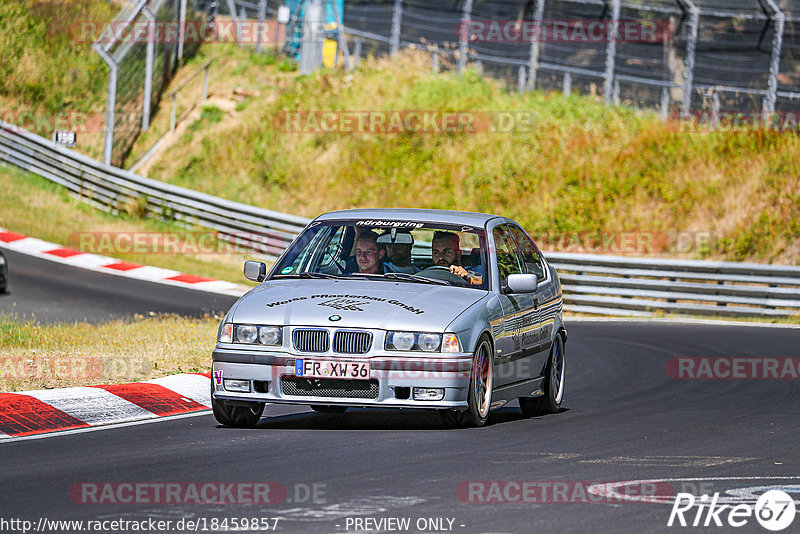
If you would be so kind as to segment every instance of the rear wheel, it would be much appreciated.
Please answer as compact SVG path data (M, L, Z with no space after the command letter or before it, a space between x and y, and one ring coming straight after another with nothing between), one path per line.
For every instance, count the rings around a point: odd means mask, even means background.
M212 397L212 408L214 416L219 423L226 426L245 428L249 428L255 426L260 419L264 409L264 403L252 402L244 404L240 404L220 399L216 399Z
M492 398L493 380L493 356L491 346L488 338L484 336L480 340L473 357L473 362L468 395L468 408L464 411L440 410L443 421L449 426L460 427L483 426L487 421Z
M544 384L544 396L535 398L527 397L519 397L519 404L524 415L528 417L555 413L559 411L563 399L565 380L565 349L562 335L557 335L548 361Z
M312 410L316 412L332 414L343 413L349 408L345 406L321 405L311 405Z

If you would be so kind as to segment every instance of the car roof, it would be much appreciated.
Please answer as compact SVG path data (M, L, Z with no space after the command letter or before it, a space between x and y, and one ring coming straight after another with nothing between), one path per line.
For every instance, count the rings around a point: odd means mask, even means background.
M398 208L388 208L384 209L361 209L341 210L327 213L318 217L316 221L351 219L368 220L400 220L414 222L435 222L447 224L464 224L474 226L482 226L489 220L502 217L490 214L446 210Z

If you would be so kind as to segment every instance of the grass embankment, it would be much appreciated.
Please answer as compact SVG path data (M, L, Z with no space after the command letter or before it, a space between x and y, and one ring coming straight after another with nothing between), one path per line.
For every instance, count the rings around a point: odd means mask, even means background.
M614 248L603 248L603 239L615 238L617 232L643 233L655 245L641 252L701 258L791 263L800 262L800 139L797 135L773 133L686 133L660 122L654 114L604 106L596 97L535 92L519 95L474 72L433 74L425 54L405 53L396 59L367 60L354 73L321 71L311 76L298 76L252 98L244 113L231 114L214 124L208 121L177 140L149 171L149 176L220 196L286 212L309 216L335 209L361 207L425 207L490 212L508 215L522 223L547 248L589 246L595 252L614 253ZM509 133L458 133L390 134L286 133L281 122L281 112L310 110L530 111L534 116L532 127ZM274 65L250 66L250 70L265 79L280 73ZM658 236L680 233L683 244L658 246Z
M219 320L215 318L191 319L172 316L139 317L128 321L117 320L99 325L83 323L60 325L41 325L0 316L0 392L88 385L121 383L151 379L170 374L185 372L204 372L210 370L210 355L214 345Z
M184 228L174 223L142 217L138 205L126 206L127 211L116 215L107 214L70 196L68 190L41 177L0 165L0 227L65 246L112 257L129 262L165 268L242 284L254 285L243 277L242 264L245 259L252 259L256 255L238 252L226 244L217 242L212 232L198 228L193 230ZM175 246L169 249L150 244L174 237ZM190 253L167 254L163 250L178 250ZM81 240L81 235L88 235L89 239Z
M82 34L81 22L92 21L106 22L112 20L120 10L121 3L90 0L36 0L0 2L0 101L0 118L34 131L40 135L48 138L59 125L70 124L78 114L102 114L105 107L108 70L101 58L91 47L90 39ZM96 158L102 149L102 133L96 132L88 135L78 135L78 148ZM35 118L21 113L34 114Z

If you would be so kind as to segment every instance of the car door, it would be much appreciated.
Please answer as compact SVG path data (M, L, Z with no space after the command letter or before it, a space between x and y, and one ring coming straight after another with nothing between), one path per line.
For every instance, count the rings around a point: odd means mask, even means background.
M539 317L534 293L520 294L509 293L506 283L508 275L526 272L515 240L507 223L493 228L493 238L496 252L495 256L499 275L500 289L499 299L503 310L502 334L496 341L496 385L501 386L522 382L538 375L532 373L532 363L530 359L533 354L533 350L538 344Z
M534 298L534 304L538 311L538 323L535 336L535 345L528 348L533 352L531 356L531 363L537 374L541 374L547 361L551 344L552 335L559 304L559 300L555 292L555 286L552 282L545 267L541 253L531 238L518 225L510 224L509 228L517 244L525 272L529 274L536 274L538 281L538 286Z

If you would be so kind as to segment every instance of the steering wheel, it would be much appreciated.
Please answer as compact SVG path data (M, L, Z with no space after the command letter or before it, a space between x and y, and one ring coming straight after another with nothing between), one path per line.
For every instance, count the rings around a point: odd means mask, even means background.
M449 267L446 267L437 265L433 265L417 273L418 275L433 279L445 280L455 285L462 287L468 287L469 283L461 277L451 272Z

